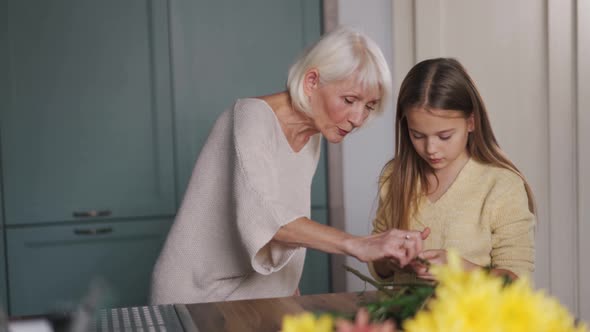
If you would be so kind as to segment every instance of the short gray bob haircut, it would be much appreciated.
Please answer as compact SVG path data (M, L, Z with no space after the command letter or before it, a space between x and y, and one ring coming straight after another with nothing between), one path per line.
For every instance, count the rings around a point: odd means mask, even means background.
M366 35L347 27L340 27L325 35L313 45L304 51L290 68L287 82L287 86L293 105L298 109L311 115L311 107L303 89L304 77L308 70L315 68L319 71L320 84L324 84L347 79L354 74L356 78L366 89L380 91L381 99L372 113L380 114L391 96L392 85L390 70L381 50L375 42Z

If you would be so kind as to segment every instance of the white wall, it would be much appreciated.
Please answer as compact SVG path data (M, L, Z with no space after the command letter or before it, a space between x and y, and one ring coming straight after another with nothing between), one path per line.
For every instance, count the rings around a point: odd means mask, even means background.
M415 35L415 55L417 61L434 57L455 57L464 65L477 85L487 107L491 123L500 145L528 179L536 196L538 206L537 259L535 279L540 286L549 286L548 248L548 212L549 158L548 111L546 16L545 2L535 0L513 1L509 0L487 1L453 0L422 0L416 2L414 17Z
M576 49L577 73L577 104L578 110L577 117L578 177L579 175L578 198L578 236L579 252L578 256L579 284L579 314L586 322L590 321L590 260L587 255L590 251L590 209L588 205L590 201L590 134L588 130L590 126L590 1L584 0L578 0L576 13L577 31Z
M350 233L360 235L366 235L371 232L371 224L377 205L378 178L382 168L389 159L393 157L394 145L394 136L393 131L394 119L393 102L385 108L384 114L367 125L341 143L342 155L342 177L344 216L344 227ZM341 25L353 26L367 34L379 44L391 67L392 52L391 1L385 0L371 0L370 2L354 0L339 0L338 5L338 20ZM346 273L346 290L353 291L364 289L365 284L352 274ZM346 258L346 264L358 269L368 275L367 265L352 258ZM340 267L336 266L333 273L345 273Z
M456 0L370 1L338 0L338 19L340 24L351 24L360 27L380 44L393 67L394 89L398 88L402 78L413 64L425 58L447 56L458 58L472 75L486 103L495 133L502 147L528 179L536 195L538 210L538 223L536 235L536 287L547 289L581 319L590 320L590 283L585 282L590 276L590 267L583 253L590 251L590 223L586 221L590 216L590 141L590 135L584 128L590 128L590 23L590 6L587 0ZM342 146L344 226L348 232L367 235L376 205L376 181L380 168L393 154L393 108L389 108L382 121L345 141ZM359 290L365 286L353 276L346 276L347 290ZM366 271L364 265L348 259L348 263Z

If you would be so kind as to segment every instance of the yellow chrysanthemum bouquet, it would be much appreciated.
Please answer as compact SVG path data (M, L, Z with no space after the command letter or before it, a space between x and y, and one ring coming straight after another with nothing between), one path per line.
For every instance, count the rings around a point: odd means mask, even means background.
M456 331L531 331L542 332L547 331L575 332L588 331L587 327L583 324L576 326L573 318L567 310L555 299L546 295L543 291L534 291L526 278L521 278L505 286L502 279L491 275L483 270L463 271L459 255L451 250L449 254L448 266L432 267L433 273L439 281L434 298L429 302L426 310L419 311L413 318L405 321L403 325L404 331L413 332Z
M448 254L448 262L447 266L431 267L432 272L437 278L439 282L435 289L434 295L427 302L414 316L402 321L403 332L434 332L438 331L469 332L473 331L484 332L488 331L501 332L509 331L562 332L588 332L587 326L583 324L576 325L572 316L557 300L547 295L542 291L534 291L525 277L505 285L503 279L492 275L483 269L468 271L463 269L459 255L451 250ZM304 327L297 316L284 318L283 332L334 331L331 319L325 316L319 319L309 313ZM374 304L366 306L374 320L382 319L384 315L374 315ZM357 331L378 331L379 322L374 322L372 326ZM403 296L396 296L398 303L403 303ZM398 306L391 309L397 311L404 310ZM415 296L412 292L404 296Z

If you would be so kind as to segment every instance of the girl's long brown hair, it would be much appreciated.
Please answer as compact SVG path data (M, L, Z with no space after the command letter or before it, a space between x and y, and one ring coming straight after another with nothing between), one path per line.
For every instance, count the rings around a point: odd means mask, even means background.
M432 169L415 151L410 139L406 112L417 107L429 109L457 110L464 112L466 118L473 114L474 120L474 131L469 134L467 146L469 155L476 161L507 169L517 174L523 179L528 197L530 212L535 213L534 199L530 186L522 174L500 148L491 127L483 101L475 85L463 67L457 60L448 58L438 58L423 61L414 66L409 72L402 83L398 98L396 114L396 142L394 158L383 169L391 170L381 184L389 187L385 189L386 194L377 212L379 216L389 216L385 220L390 228L409 229L409 219L417 207L421 194L428 192L427 172ZM421 193L416 192L421 187Z

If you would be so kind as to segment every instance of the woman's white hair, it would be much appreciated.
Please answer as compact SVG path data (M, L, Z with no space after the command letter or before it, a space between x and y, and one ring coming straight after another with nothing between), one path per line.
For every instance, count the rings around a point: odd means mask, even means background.
M355 75L356 79L367 89L379 91L381 97L379 102L372 113L378 114L382 112L385 105L391 96L392 84L390 71L384 56L376 43L364 34L347 27L340 27L325 35L313 45L303 52L289 70L287 85L293 105L299 110L311 115L311 107L308 97L304 91L304 77L308 70L315 68L319 71L320 84L324 84L347 79Z

